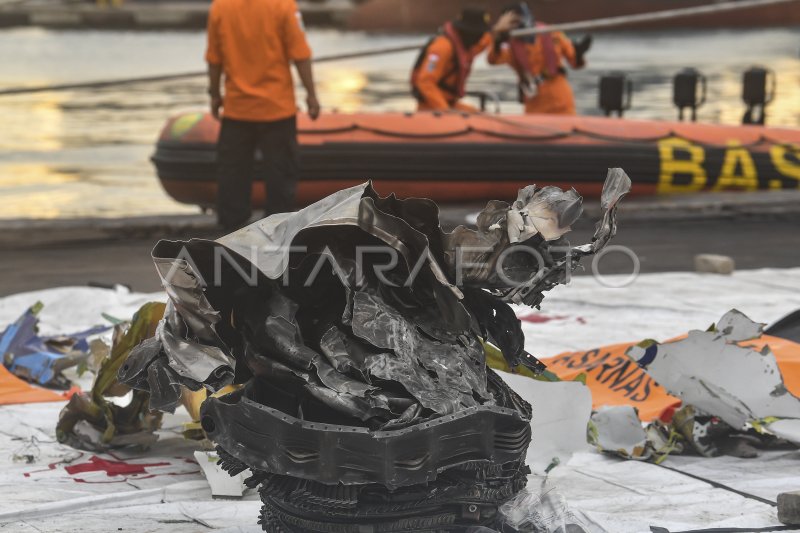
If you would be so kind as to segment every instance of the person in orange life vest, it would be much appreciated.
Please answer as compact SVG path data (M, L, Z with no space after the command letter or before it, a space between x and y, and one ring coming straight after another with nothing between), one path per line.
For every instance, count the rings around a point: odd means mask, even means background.
M466 83L469 76L474 58L488 48L493 47L493 38L517 26L515 13L505 13L490 30L489 23L490 17L487 11L476 9L464 9L458 18L445 24L437 35L428 42L420 53L413 69L411 78L412 92L418 102L418 111L455 109L476 110L472 107L458 102L465 94Z
M572 115L576 113L573 93L566 76L565 61L574 69L585 67L585 54L591 46L592 38L587 35L579 42L572 42L561 32L556 31L523 37L512 37L504 36L495 41L495 45L489 53L489 64L509 64L519 76L520 101L525 104L525 112L529 114L538 113L563 114ZM518 27L547 27L542 23L536 23L527 4L523 1L509 7L504 11L517 14Z

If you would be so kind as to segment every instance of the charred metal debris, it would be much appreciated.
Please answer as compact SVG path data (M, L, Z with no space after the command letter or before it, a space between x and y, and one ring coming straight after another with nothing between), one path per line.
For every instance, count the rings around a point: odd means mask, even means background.
M476 231L462 226L447 234L440 228L437 204L427 199L380 198L368 183L340 191L298 212L277 214L217 240L159 241L152 254L170 301L155 336L137 346L120 370L120 381L149 393L152 408L171 412L179 403L182 386L215 391L231 383L244 384L236 392L204 401L201 414L202 427L217 445L222 464L232 475L250 469L249 486L260 488L263 505L260 522L266 532L457 531L498 524L498 507L525 487L528 470L524 462L530 438L530 406L485 365L484 341L498 346L511 367L541 368L541 364L524 350L524 336L510 303L539 306L544 292L563 282L583 257L600 251L614 235L616 204L630 189L630 180L621 169L610 169L602 195L603 214L591 243L573 248L563 236L582 212L582 198L572 189L525 187L512 205L494 200L479 214Z

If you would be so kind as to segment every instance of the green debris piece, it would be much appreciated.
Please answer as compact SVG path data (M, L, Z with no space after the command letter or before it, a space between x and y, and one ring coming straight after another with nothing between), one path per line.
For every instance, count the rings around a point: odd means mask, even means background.
M120 325L125 323L126 321L118 318L106 313L101 313L102 317L109 322L114 325Z
M30 307L30 310L32 314L37 315L43 309L44 305L41 301L37 301L34 305Z
M510 368L500 349L488 342L484 341L483 343L486 359L486 365L493 369L511 373L515 373L524 376L541 381L554 382L562 381L558 376L550 371L545 370L540 374L536 374L524 366L520 366L514 369Z
M144 304L137 312L126 329L122 323L115 326L112 347L109 354L101 363L91 391L74 394L61 412L56 429L56 434L58 441L76 448L93 451L100 451L127 446L149 447L158 437L153 433L160 427L162 414L149 411L149 392L133 391L130 403L123 407L110 402L108 398L123 396L131 392L130 388L117 382L117 373L133 348L144 340L153 336L165 309L165 304L156 302Z

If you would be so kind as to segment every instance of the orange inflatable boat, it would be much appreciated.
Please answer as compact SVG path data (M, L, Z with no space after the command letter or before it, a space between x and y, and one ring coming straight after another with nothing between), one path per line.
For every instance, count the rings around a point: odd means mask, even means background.
M797 189L800 185L800 130L755 126L724 126L690 123L630 120L600 117L522 116L450 113L395 113L365 114L324 114L314 123L303 115L299 117L301 172L297 203L311 203L338 190L371 179L379 193L395 192L399 197L426 197L441 202L464 202L516 197L518 188L528 184L574 187L584 196L598 196L608 167L623 167L634 181L633 194L683 193L712 190ZM170 118L160 135L153 161L166 192L180 202L208 207L213 206L216 198L215 146L220 124L208 114L192 113ZM254 169L253 205L263 206L264 189L258 163Z

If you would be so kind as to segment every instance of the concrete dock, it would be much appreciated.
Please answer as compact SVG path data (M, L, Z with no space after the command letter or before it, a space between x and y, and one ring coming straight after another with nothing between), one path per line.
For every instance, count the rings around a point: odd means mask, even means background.
M694 255L704 253L721 254L733 258L737 269L800 267L795 241L797 229L800 225L800 191L776 191L755 193L710 193L681 196L632 199L623 203L619 215L619 232L613 243L628 247L639 257L642 272L690 271L694 269ZM67 285L85 285L89 283L126 284L139 291L155 291L160 287L149 253L157 239L217 238L222 235L211 215L109 219L43 220L0 220L0 248L3 260L0 264L0 296L23 291ZM598 215L595 201L586 199L586 213L568 236L573 245L589 241ZM442 206L441 221L446 230L470 222L481 206ZM602 273L630 273L631 266L629 258L622 256L604 259Z

